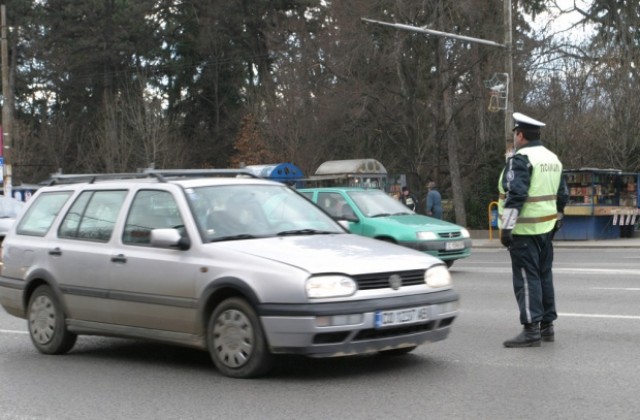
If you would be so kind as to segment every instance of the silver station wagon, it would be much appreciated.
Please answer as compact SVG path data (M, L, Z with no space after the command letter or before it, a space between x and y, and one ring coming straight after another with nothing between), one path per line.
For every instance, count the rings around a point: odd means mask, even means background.
M78 335L87 334L148 339L208 350L217 369L226 376L243 378L267 374L277 354L301 354L318 358L370 353L405 354L424 343L446 339L458 310L458 295L452 288L450 274L443 262L415 250L347 233L342 226L305 198L285 185L226 171L173 170L128 174L65 178L38 190L7 234L3 244L3 261L0 279L0 303L9 314L26 319L33 344L43 354L60 354L72 350Z

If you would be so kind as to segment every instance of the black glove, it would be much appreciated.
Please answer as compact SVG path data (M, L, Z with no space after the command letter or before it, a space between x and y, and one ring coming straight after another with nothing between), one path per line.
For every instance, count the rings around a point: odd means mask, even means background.
M558 213L558 217L555 224L554 229L554 233L561 229L561 228L563 224L563 215L562 213Z
M512 246L513 244L512 230L510 229L502 229L501 231L500 238L502 245L508 248Z
M551 236L552 241L554 239L557 232L562 228L563 222L563 213L561 213L559 212L557 217Z

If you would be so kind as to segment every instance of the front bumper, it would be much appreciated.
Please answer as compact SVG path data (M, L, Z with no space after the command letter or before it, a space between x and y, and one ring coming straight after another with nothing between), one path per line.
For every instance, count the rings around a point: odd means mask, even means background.
M449 241L444 240L432 241L404 241L398 242L398 244L415 250L420 251L439 258L443 260L448 260L469 257L471 253L472 243L472 239L456 239ZM463 248L448 250L447 245L448 242L463 243Z
M458 313L457 308L459 296L453 289L444 291L390 298L322 304L288 305L272 304L260 305L258 309L271 352L275 353L302 354L315 357L330 357L369 353L399 348L417 346L427 342L443 341L450 333L450 327ZM429 306L430 317L423 322L379 328L375 327L375 311L391 310ZM326 326L318 326L318 318L335 316L350 315L358 319L358 323L348 325Z

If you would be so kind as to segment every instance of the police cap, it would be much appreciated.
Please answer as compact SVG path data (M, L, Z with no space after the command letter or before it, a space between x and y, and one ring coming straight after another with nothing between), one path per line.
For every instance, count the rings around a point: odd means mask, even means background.
M519 129L530 130L538 130L546 125L546 124L534 119L516 111L513 115L515 125L513 130Z

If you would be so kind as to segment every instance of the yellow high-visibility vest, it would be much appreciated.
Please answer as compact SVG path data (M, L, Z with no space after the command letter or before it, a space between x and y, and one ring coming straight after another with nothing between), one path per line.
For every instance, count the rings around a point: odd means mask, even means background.
M562 175L562 164L555 154L542 146L535 146L531 147L525 147L517 151L516 154L526 155L533 167L527 199L518 216L516 224L512 232L521 235L537 235L547 233L553 229L557 218L557 208L556 203L558 190ZM504 171L500 174L499 187L500 196L498 202L499 220L499 227L502 228L501 221L504 208L505 192L502 186Z

